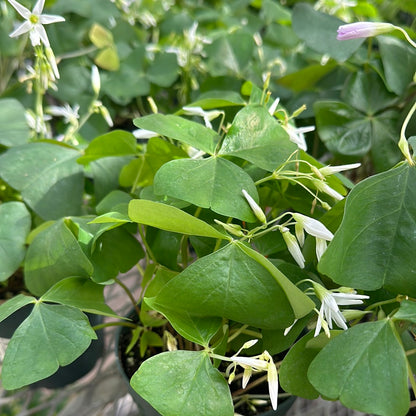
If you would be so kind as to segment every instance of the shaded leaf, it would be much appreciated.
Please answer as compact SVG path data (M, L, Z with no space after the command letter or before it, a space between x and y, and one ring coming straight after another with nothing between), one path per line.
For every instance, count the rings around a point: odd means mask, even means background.
M0 204L0 281L4 281L14 273L19 267L24 258L26 251L25 245L27 236L31 227L31 216L24 203L11 201Z
M408 265L413 264L416 247L416 168L404 164L389 171L375 175L361 182L355 186L347 198L344 216L341 225L320 261L318 269L339 284L358 289L373 290L383 287L391 292L405 294L412 297L416 296L416 270Z
M407 380L407 365L405 353L389 320L364 323L349 329L330 341L316 357L311 364L308 371L308 377L313 386L323 395L331 399L338 399L347 407L367 413L385 416L393 416L406 415L410 404Z
M60 366L68 365L81 355L89 346L92 339L96 339L95 333L90 326L88 319L82 312L74 308L61 305L52 305L41 303L36 303L29 317L18 327L10 341L4 357L2 372L2 382L5 389L10 390L16 389L35 382L47 377L56 372Z
M64 221L62 220L56 222L36 235L28 249L24 266L25 279L25 283L29 291L36 295L42 295L57 282L67 277L89 277L93 271L93 267L91 263L83 252L77 240Z
M52 287L41 297L41 301L59 303L63 305L70 306L80 309L86 312L94 313L119 318L119 316L113 312L105 302L103 291L105 286L94 283L89 278L75 277L69 277L58 282Z
M94 138L84 151L84 155L78 158L77 162L81 164L86 165L95 160L106 157L115 156L126 156L130 155L132 156L136 154L136 140L132 133L120 130L116 130Z
M15 99L10 98L0 99L0 144L7 147L22 145L26 143L29 138L29 128L25 116L25 110L21 103Z
M345 23L333 16L314 10L313 6L305 3L297 3L293 9L292 20L292 26L296 34L312 49L323 54L327 54L338 61L342 62L349 58L360 46L364 41L364 39L356 39L345 41L339 41L336 39L337 35L337 28Z
M20 146L13 147L0 156L0 176L10 185L21 192L23 200L41 217L45 220L54 219L70 215L78 215L81 209L84 184L84 178L82 167L75 162L80 155L78 151L50 142L36 142Z

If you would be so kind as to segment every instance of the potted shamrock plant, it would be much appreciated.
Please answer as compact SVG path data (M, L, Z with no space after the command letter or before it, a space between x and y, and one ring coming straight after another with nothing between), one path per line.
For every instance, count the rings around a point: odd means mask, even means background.
M176 110L159 112L155 100L148 100L153 113L132 119L137 131L114 127L111 113L103 101L100 70L94 65L88 77L87 94L80 106L58 106L47 92L59 84L61 63L52 50L44 25L64 22L61 16L43 14L44 1L38 0L31 11L14 0L8 2L26 21L11 32L13 38L28 34L32 50L29 73L33 110L25 114L25 108L16 98L1 98L0 173L2 203L0 207L0 241L3 252L0 273L8 298L0 307L0 322L29 306L29 314L13 333L4 356L1 375L3 388L12 390L41 381L81 356L99 331L113 325L122 327L126 336L117 350L127 358L131 387L156 415L193 415L274 414L287 396L336 400L353 409L384 416L406 415L410 405L409 381L414 393L416 298L413 259L416 231L414 138L407 135L416 106L412 100L398 106L402 111L401 128L388 159L396 161L390 167L372 147L373 170L358 161L372 146L353 151L348 130L357 127L349 118L361 116L367 101L376 106L369 122L372 127L389 116L397 100L388 93L382 93L383 105L358 94L360 85L377 75L354 74L345 92L349 105L328 100L317 103L317 136L304 137L314 129L301 119L307 107L287 109L272 90L273 76L267 72L262 83L246 81L238 91L211 90ZM414 47L408 33L394 25L365 22L341 27L334 52L341 62L361 46L362 38L399 30ZM108 32L95 25L91 33L101 66L110 55L108 70L115 70L118 50ZM110 285L120 285L134 309L133 315L123 318L114 313L105 301L104 288ZM347 163L333 164L315 156L311 141L320 137L339 159L348 147ZM315 16L319 22L339 23L301 3L293 10L293 26L301 35L303 16ZM135 298L119 274L136 266L140 272L140 295ZM397 79L386 70L385 82L396 93L406 95ZM93 327L84 313L109 317L110 321ZM13 275L24 275L17 293L11 293ZM196 24L187 33L187 39L196 41ZM351 173L362 169L370 174L364 179ZM405 48L399 50L412 61L413 54ZM392 52L383 38L381 50ZM127 55L129 47L124 44L119 49ZM354 65L361 64L361 50ZM338 66L332 62L324 71ZM368 67L381 68L371 61ZM264 1L270 11L274 5Z

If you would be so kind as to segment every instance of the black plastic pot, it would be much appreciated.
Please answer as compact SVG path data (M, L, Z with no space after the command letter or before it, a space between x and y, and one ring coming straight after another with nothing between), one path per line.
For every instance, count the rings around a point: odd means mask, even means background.
M91 371L100 357L102 357L104 348L104 340L102 331L98 331L97 336L97 340L93 340L87 350L71 364L59 368L57 372L45 379L39 381L30 385L31 388L38 388L43 387L51 389L61 388L76 381L84 376ZM11 338L16 329L31 312L33 305L27 305L10 316L0 323L0 337L5 338ZM99 315L90 314L86 313L92 326L103 323L103 317Z
M123 366L123 352L120 346L120 341L127 332L131 330L130 328L123 326L117 332L115 340L115 349L117 360L117 365L123 380L126 384L129 392L138 408L140 416L162 416L158 412L131 387L129 378ZM295 396L291 396L280 401L276 411L270 410L263 413L259 413L258 416L284 416L291 408L296 398ZM134 319L137 315L133 312L127 316Z

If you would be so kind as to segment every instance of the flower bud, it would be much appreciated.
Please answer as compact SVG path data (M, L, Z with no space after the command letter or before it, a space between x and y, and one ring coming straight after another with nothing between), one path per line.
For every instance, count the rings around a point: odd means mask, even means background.
M250 206L257 219L264 224L267 222L266 217L264 213L260 207L248 193L247 191L243 189L242 192L243 194Z
M337 40L346 40L360 38L365 38L375 36L389 32L393 31L395 28L395 26L389 23L375 22L358 22L339 26L337 33Z
M98 69L96 65L92 65L91 72L91 81L93 90L97 97L98 97L100 90L101 86L100 75Z

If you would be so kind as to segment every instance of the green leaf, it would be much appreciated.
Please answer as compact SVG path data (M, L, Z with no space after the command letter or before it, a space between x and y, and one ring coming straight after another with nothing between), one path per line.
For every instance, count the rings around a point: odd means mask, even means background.
M90 162L90 168L94 185L94 194L96 201L100 201L103 198L110 192L118 189L120 185L119 178L122 170L132 158L132 156L126 156L122 157L115 156L111 157L106 157Z
M25 243L31 227L31 216L24 203L11 201L12 202L6 202L0 205L0 281L4 281L14 273L19 267L24 258L26 251Z
M45 220L54 219L70 215L78 215L81 210L84 181L82 167L77 164L76 160L79 156L79 152L52 142L37 142L19 146L13 147L0 156L0 176L10 185L21 192L23 200L41 217Z
M405 300L400 303L400 307L398 311L394 314L393 319L396 320L404 320L416 323L416 302L408 300Z
M29 138L29 128L25 116L25 109L16 99L10 98L0 99L0 144L7 147L22 145L26 143Z
M101 215L109 213L112 211L120 212L118 213L127 215L127 207L132 198L128 193L119 190L114 190L107 194L96 206L96 211L98 215Z
M96 339L95 333L90 326L88 319L81 311L71 307L60 305L51 305L37 302L31 314L16 330L8 345L4 358L2 372L2 379L3 387L8 390L16 389L43 379L55 373L59 367L70 364L88 348L92 339Z
M252 326L269 329L280 328L285 328L292 324L295 317L294 309L298 315L304 309L310 311L309 299L304 295L279 272L273 275L259 262L246 254L240 243L232 243L213 253L197 260L182 272L172 279L159 291L155 297L147 300L156 309L167 316L177 315L181 316L185 313L198 317L223 317ZM294 301L293 295L299 295L299 305L290 303ZM306 297L306 304L301 306L300 302L304 302Z
M0 305L0 323L18 310L31 303L35 303L36 301L35 297L19 294L1 304Z
M150 88L150 84L145 73L144 64L146 51L144 45L140 45L132 50L126 58L121 60L119 69L107 74L103 74L102 79L102 86L101 90L119 105L126 105L135 97L146 95L149 93ZM109 48L110 54L112 49Z
M258 202L257 190L251 177L242 169L228 160L218 157L211 157L203 159L184 159L171 161L161 167L154 178L154 190L155 194L165 195L186 201L203 208L210 208L216 213L249 222L253 222L257 220L242 193L243 188Z
M274 117L272 117L264 106L256 105L248 105L238 112L222 144L219 155L233 155L249 161L260 168L270 171L277 169L297 148L296 144L290 141L287 133Z
M416 293L416 270L408 265L413 264L416 247L416 168L404 164L389 171L378 174L366 179L355 186L347 198L344 216L342 223L319 263L319 270L333 279L336 283L357 289L374 290L382 287L394 293L399 293L414 297Z
M305 67L295 72L290 73L278 79L278 84L297 92L308 90L313 90L317 82L329 73L336 67L336 63L334 61L330 61L325 65L317 64L313 64Z
M178 77L179 73L179 67L177 61L177 57L175 53L162 53L157 54L154 60L148 69L147 72L148 79L153 83L159 86L167 88L171 86L175 81Z
M223 239L228 237L203 221L175 207L157 202L140 199L134 199L129 204L129 216L131 220L138 223L155 227L168 231L189 235L195 235Z
M144 257L144 252L142 246L135 237L123 228L119 227L108 230L103 233L98 233L91 243L91 251L88 256L93 266L94 270L91 278L98 283L103 283L115 278L121 273L125 273L137 264L140 259Z
M60 281L53 286L39 299L44 302L50 302L59 303L63 305L70 306L83 310L83 311L118 318L120 317L113 312L105 302L103 292L105 286L94 283L89 278L75 277L70 277Z
M303 337L291 348L281 364L279 371L279 381L282 388L288 393L311 400L315 399L319 396L319 392L312 386L307 377L307 373L309 366L312 361L321 350L321 348L308 346L309 340L313 339L313 330Z
M77 240L63 220L56 222L36 235L28 249L24 266L25 279L25 283L29 291L34 294L39 296L43 294L56 283L64 278L73 276L84 277L89 277L93 272L93 267L91 263L83 252Z
M292 20L292 26L296 34L312 49L323 54L327 54L338 61L342 62L349 58L360 46L364 41L364 39L356 39L345 41L339 41L336 39L337 35L337 28L345 23L333 16L314 10L313 6L305 3L297 3L293 9Z
M156 355L145 361L133 376L131 380L131 385L135 391L152 405L162 416L206 416L233 416L234 412L231 396L227 383L222 375L212 365L206 351L172 351ZM163 397L160 395L163 390Z
M322 101L314 103L314 109L316 116L316 123L319 135L326 147L333 153L342 155L359 157L363 156L371 150L371 155L377 171L382 171L390 168L401 159L397 144L398 139L397 124L397 119L399 115L395 110L387 110L376 115L370 114L365 114L356 110L349 105L343 102L331 101ZM362 101L358 104L359 99L356 99L356 105L366 105L371 106L371 102Z
M151 308L158 311L163 314L172 326L181 336L190 341L208 348L211 339L216 334L223 324L221 317L197 317L184 310L179 311L166 308L160 306L155 298L150 298L146 297L145 300L146 304Z
M241 106L245 104L244 100L239 93L234 91L220 90L211 90L198 96L197 100L189 104L189 106L198 106L206 110L215 109L224 107L235 106ZM178 113L179 114L183 113L181 109Z
M207 65L212 76L220 76L230 74L236 75L240 77L244 76L244 71L250 63L255 45L253 37L251 33L244 32L241 30L220 37L211 44L206 46L208 61Z
M388 92L380 77L374 72L369 73L361 71L352 75L344 87L342 95L345 101L355 109L361 111L369 116L373 116L382 109L392 106L397 99L396 95Z
M136 126L143 129L149 130L164 136L180 141L212 155L214 153L216 145L219 139L218 133L200 124L175 115L152 114L144 117L134 119L133 121Z
M342 102L334 101L319 101L314 104L314 109L316 116L316 122L319 135L323 142L332 153L354 156L363 156L370 150L372 145L371 128L370 123L364 119L362 114L347 104Z
M154 137L149 139L146 148L146 153L141 157L132 161L122 169L119 180L122 187L142 187L152 185L154 176L158 169L165 163L174 159L187 158L188 156L186 152L173 144L159 137Z
M402 41L391 36L379 36L377 39L380 50L381 59L383 64L384 74L386 78L388 88L399 96L404 93L413 79L416 66L416 54L414 49Z
M84 155L78 158L77 162L84 165L88 165L91 162L98 159L111 156L127 156L136 154L136 140L132 133L120 130L116 130L95 138L84 151Z
M385 416L393 416L406 415L410 404L407 379L407 364L405 354L390 321L385 320L356 325L330 341L311 363L308 373L309 380L320 393L330 399L338 399L347 407L367 413Z

